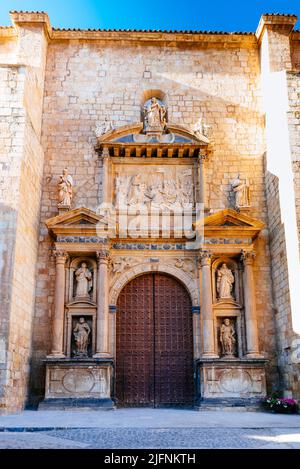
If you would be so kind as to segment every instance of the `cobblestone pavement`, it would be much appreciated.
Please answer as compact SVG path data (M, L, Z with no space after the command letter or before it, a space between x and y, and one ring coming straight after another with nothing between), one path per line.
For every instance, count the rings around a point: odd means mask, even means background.
M71 428L62 430L21 432L12 431L0 432L0 449L96 449L100 448L109 449L125 448L134 449L157 449L161 448L166 449L211 449L215 448L222 449L281 449L300 448L300 429L282 428L278 429L262 428L257 429L225 428L126 428L119 429L113 428Z

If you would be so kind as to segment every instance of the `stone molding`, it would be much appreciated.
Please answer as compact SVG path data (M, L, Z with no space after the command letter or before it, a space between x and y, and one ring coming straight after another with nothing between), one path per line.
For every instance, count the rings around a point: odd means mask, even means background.
M110 305L116 305L118 297L125 285L136 277L140 275L145 274L151 272L155 272L166 273L171 275L182 283L185 287L189 293L192 301L192 306L199 306L199 300L198 283L196 278L194 279L189 275L181 270L169 264L163 262L157 263L150 263L145 264L145 263L137 265L127 270L117 278L112 285L110 291Z

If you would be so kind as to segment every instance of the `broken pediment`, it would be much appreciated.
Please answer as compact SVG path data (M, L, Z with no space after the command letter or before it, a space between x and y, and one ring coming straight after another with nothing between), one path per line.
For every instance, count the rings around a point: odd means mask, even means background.
M106 132L97 136L96 152L102 153L103 149L107 148L110 156L115 157L174 157L178 158L193 157L199 156L200 151L209 146L209 139L198 132L196 133L189 129L183 126L174 124L167 124L166 131L155 134L145 132L142 123L123 126L116 129L110 129Z
M91 210L83 207L81 207L51 218L45 221L46 225L50 234L55 237L60 235L63 236L100 236L107 229L108 223L104 216L98 215Z
M204 229L204 233L205 237L219 237L236 238L251 237L253 240L265 226L263 222L243 213L230 209L224 209L206 217L194 223L194 227L200 229Z

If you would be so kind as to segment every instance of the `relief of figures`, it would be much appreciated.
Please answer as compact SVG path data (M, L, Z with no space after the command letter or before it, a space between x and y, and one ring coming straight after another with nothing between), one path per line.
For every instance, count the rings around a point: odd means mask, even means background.
M226 318L221 326L220 333L220 341L222 348L222 355L225 356L234 356L235 352L235 345L236 341L235 336L235 330L233 325L230 320L231 319Z
M128 207L139 207L151 204L151 208L156 209L162 209L179 210L191 208L193 201L193 192L192 175L191 170L184 170L178 174L169 173L162 169L157 169L147 174L138 173L131 176L116 176L116 200L117 206L125 208Z

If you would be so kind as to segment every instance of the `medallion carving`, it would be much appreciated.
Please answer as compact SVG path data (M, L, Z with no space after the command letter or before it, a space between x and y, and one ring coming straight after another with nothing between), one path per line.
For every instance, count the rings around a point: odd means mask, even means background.
M65 390L71 393L87 393L91 391L95 383L94 377L92 373L86 370L81 370L72 370L67 372L64 376L62 382L63 386Z
M252 383L251 377L246 371L239 369L230 369L228 370L224 370L221 375L220 380L220 386L221 390L225 391L225 392L237 394L244 393L251 389Z

